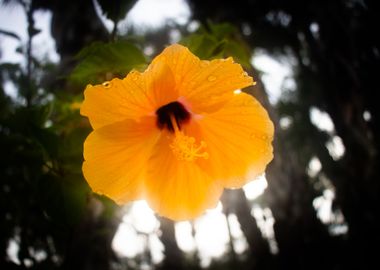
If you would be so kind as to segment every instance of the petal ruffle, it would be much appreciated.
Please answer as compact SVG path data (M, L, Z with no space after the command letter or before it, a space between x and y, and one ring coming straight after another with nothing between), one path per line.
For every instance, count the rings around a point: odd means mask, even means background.
M191 110L196 113L205 112L209 112L213 105L221 102L221 96L225 101L231 98L234 90L246 87L253 84L253 80L242 68L239 64L235 63L231 57L226 59L218 59L210 61L203 61L190 52L186 47L176 44L168 47L158 56L152 62L166 62L175 76L177 86L179 90L179 95L185 97Z
M171 70L164 61L159 63L151 64L143 74L136 71L132 71L122 80L116 78L108 82L96 86L88 85L84 93L85 98L81 108L81 114L88 117L93 128L95 129L126 119L132 119L137 120L143 116L154 115L155 111L161 106L178 99L178 91L176 90L174 78Z
M159 132L155 126L155 117L145 117L139 122L131 120L126 120L102 127L102 128L95 130L89 135L84 144L84 155L83 172L86 179L93 191L97 193L106 195L118 203L124 203L132 200L141 199L143 190L144 169L147 165L147 161L156 142L159 136Z
M178 99L178 91L176 87L174 75L173 75L172 71L166 63L162 61L163 62L156 62L152 63L142 75L145 79L147 84L147 94L151 99L154 106L154 112L162 106L174 101Z
M138 71L133 71L122 80L116 78L108 82L94 86L88 85L84 93L84 101L81 107L81 114L88 117L91 124L94 129L126 119L139 119L141 116L149 114L153 109L151 100L149 98L146 94L145 82L143 76Z
M165 216L174 220L192 219L202 214L205 209L215 207L222 192L222 187L206 174L195 162L179 161L175 158L172 151L169 146L172 141L172 134L164 132L153 150L153 155L149 161L148 173L146 179L145 185L147 198L148 202L153 209L161 215Z
M274 127L265 109L251 96L244 93L240 93L235 95L223 108L214 113L205 115L204 118L198 121L201 128L203 140L207 143L207 151L209 154L209 159L204 161L200 161L200 166L206 171L215 179L222 181L222 185L227 188L237 188L243 186L248 180L252 180L259 175L263 173L267 165L273 159L272 138L273 140Z
M168 65L175 77L176 84L180 90L189 82L191 78L198 70L200 66L201 60L189 51L189 49L181 45L177 44L174 44L166 48L165 48L163 52L153 59L152 63L155 64L155 63L164 62Z

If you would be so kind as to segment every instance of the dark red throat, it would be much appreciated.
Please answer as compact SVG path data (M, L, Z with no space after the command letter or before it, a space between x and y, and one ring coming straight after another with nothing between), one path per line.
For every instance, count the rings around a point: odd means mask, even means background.
M157 119L157 125L159 129L163 129L165 128L171 132L174 132L174 128L171 121L170 116L171 115L173 115L177 123L178 128L181 129L181 125L189 121L191 117L190 113L189 113L183 105L179 102L175 101L167 104L161 107L156 111Z

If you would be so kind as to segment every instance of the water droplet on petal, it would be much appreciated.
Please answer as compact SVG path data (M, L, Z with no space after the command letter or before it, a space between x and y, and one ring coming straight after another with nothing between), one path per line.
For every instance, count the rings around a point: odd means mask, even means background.
M133 81L137 81L138 77L138 75L136 71L132 71L130 74L131 77Z
M111 86L111 82L105 81L107 82L105 82L102 84L104 88L110 88Z
M243 105L248 106L255 105L255 103L250 99L248 99L244 101L243 104Z
M212 82L216 80L216 77L214 76L209 76L208 79L209 82Z
M242 72L241 74L241 78L242 76L244 78L249 76L247 72Z
M203 68L208 66L209 64L209 62L207 61L201 61L200 66L203 67Z

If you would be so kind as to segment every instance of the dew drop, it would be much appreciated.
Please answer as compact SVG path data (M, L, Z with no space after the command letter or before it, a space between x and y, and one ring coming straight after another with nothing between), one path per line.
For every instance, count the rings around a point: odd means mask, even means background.
M248 99L244 101L243 104L243 105L248 106L255 105L255 104L250 98L248 101Z
M207 61L202 61L200 64L201 68L202 66L203 68L208 66L209 64L209 62Z
M136 71L132 71L130 74L133 81L137 81L138 77L138 75Z
M110 88L111 87L111 83L107 81L102 84L104 88Z
M248 73L246 72L242 72L241 75L241 77L246 78L244 77L248 77Z
M216 77L214 76L209 76L208 79L209 82L212 82L216 80Z

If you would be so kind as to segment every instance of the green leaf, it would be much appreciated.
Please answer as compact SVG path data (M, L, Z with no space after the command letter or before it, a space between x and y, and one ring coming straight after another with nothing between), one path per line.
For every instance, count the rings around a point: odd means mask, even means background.
M230 40L226 45L225 50L225 54L227 54L233 56L235 60L245 67L247 68L251 66L250 59L251 61L251 52L248 46L244 43L232 40Z
M220 48L223 43L223 42L219 41L214 37L212 35L206 34L194 34L185 38L180 42L187 47L195 54L202 59L210 59L215 58L219 56L217 52L219 50L216 48Z
M231 24L227 23L215 24L209 22L208 25L210 32L215 38L219 40L227 38L232 37L238 33L238 31L236 27Z
M124 77L131 69L143 67L146 63L146 60L141 50L129 42L125 41L116 41L118 42L106 43L96 42L85 48L78 54L79 63L75 68L70 77L71 80L81 85L92 84L97 84L114 77Z
M211 59L225 57L232 57L239 63L246 67L250 66L251 51L249 47L240 36L238 29L228 23L220 24L216 24L208 23L208 29L204 28L200 28L197 32L188 36L181 41L182 44L188 47L191 51L202 59Z

